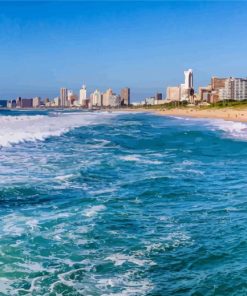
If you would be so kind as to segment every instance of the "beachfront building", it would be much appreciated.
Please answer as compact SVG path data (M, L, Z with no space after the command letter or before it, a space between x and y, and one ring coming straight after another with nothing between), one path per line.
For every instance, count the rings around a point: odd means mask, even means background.
M78 100L78 96L75 94L74 93L72 90L68 90L68 97L67 106L70 106L71 107L75 105Z
M13 100L9 100L7 103L7 108L16 108L16 100L15 99Z
M86 107L87 105L87 94L86 85L82 85L82 88L80 89L79 96L79 105L83 107Z
M194 98L193 79L193 73L192 69L188 69L190 70L184 71L184 83L179 86L170 87L170 85L167 89L167 95L166 99L169 101L187 101L194 102Z
M221 89L219 93L219 99L222 100L238 100L238 101L247 99L247 79L241 78L233 78L231 77L225 80L224 88Z
M120 107L121 105L121 96L114 94L112 94L109 99L109 106L112 107L117 108L115 107Z
M163 96L162 97L162 93L156 93L155 96L155 100L162 100Z
M121 104L127 106L129 106L130 102L130 88L126 87L122 89L121 92Z
M60 106L64 107L68 105L68 89L66 88L61 88L60 91Z
M184 71L185 80L184 84L182 84L180 85L180 89L181 101L191 101L191 97L194 95L193 88L193 73L192 69L188 69L190 70Z
M35 108L39 108L40 106L41 98L39 97L34 97L32 103L33 103L32 107Z
M166 99L169 101L180 101L180 96L181 98L180 91L180 87L167 87L167 95Z
M224 90L225 86L226 78L221 78L213 76L211 79L211 84L208 84L210 85L204 87L200 86L198 90L198 94L200 101L206 102L209 103L214 103L220 100L220 98L225 92Z
M113 92L111 88L109 88L104 94L103 92L102 101L102 105L105 107L109 107L110 105L111 96L113 95Z
M211 79L211 85L212 91L216 91L225 87L225 82L227 78L221 78L213 76Z
M100 91L96 89L90 96L90 101L92 106L100 107L102 106L101 93Z

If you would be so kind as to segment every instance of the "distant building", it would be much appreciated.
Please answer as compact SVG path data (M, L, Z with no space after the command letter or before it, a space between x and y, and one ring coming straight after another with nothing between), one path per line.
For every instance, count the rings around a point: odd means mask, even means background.
M162 93L156 93L155 98L157 100L162 100Z
M212 77L211 80L211 87L213 91L216 90L218 90L225 87L225 84L226 78L224 78Z
M86 107L87 105L87 92L86 87L84 84L80 90L79 95L79 105L83 107Z
M16 100L9 100L7 103L7 108L16 108Z
M205 87L199 87L198 89L198 93L200 101L208 102L209 103L211 101L212 89L211 85L209 85Z
M68 90L67 105L65 106L74 106L75 102L78 101L78 96L75 94L74 94L72 90Z
M193 87L193 73L192 69L188 69L190 70L184 71L185 79L185 81L183 85L182 83L180 87L181 89L181 100L184 101L184 100L189 101L191 99Z
M121 104L126 106L130 105L130 88L126 87L125 89L124 87L121 91Z
M61 88L60 91L60 106L64 107L68 106L68 89L66 88Z
M180 93L180 87L167 87L167 100L172 101L179 101L181 96Z
M32 104L33 102L33 108L39 108L40 107L40 103L41 101L40 97L34 97L33 100Z
M16 108L21 108L21 102L22 98L20 97L19 96L16 100Z
M53 100L54 107L55 106L57 107L60 106L60 98L59 97L55 97Z
M101 93L100 91L96 89L90 96L90 99L92 106L101 107L102 105Z
M219 92L219 99L222 100L230 100L230 99L234 100L238 100L238 101L247 99L247 79L241 78L229 78L225 80L225 84L223 89L222 87Z
M103 94L102 101L102 105L106 107L110 106L110 99L113 94L112 88L111 90L110 88L104 93Z
M121 104L121 97L119 95L113 94L110 96L109 105L109 106L114 107L119 107Z
M21 108L32 108L33 106L33 99L21 99Z

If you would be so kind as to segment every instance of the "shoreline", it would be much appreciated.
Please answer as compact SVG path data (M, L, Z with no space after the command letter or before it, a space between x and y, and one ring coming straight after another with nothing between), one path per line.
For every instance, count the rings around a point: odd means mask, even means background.
M176 116L187 117L196 118L217 119L222 119L228 121L243 122L247 122L247 109L245 110L235 110L230 108L218 109L208 109L200 110L191 108L189 109L182 109L162 110L158 110L154 113L164 116Z
M227 121L242 122L247 122L247 109L241 109L243 110L237 109L228 108L218 109L207 109L185 108L178 108L167 110L147 109L143 108L137 109L133 109L130 108L123 111L148 112L163 116L174 116L183 117L212 119L222 119Z
M63 110L70 111L91 111L120 112L133 112L152 113L157 115L166 116L188 117L192 118L211 119L222 119L228 121L238 122L242 122L247 123L247 108L233 108L229 107L214 109L206 108L208 109L203 109L191 107L185 108L179 108L167 109L159 108L161 109L143 108L131 108L107 109L95 110L83 109L67 108ZM30 111L45 111L50 109L59 110L59 108L23 108L13 109L1 108L1 110L7 110Z

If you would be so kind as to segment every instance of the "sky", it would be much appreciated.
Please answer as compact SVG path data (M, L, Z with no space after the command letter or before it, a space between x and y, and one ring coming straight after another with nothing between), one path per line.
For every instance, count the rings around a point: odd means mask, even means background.
M179 85L184 79L183 71L189 68L193 69L195 87L209 84L211 76L228 77L247 77L247 2L215 1L125 1L91 2L81 1L71 2L63 1L25 1L0 1L0 99L38 96L51 98L59 94L59 87L66 87L77 92L84 82L89 92L97 88L103 91L110 87L117 93L123 87L127 86L131 88L131 101L138 101L157 92L165 93L167 86Z

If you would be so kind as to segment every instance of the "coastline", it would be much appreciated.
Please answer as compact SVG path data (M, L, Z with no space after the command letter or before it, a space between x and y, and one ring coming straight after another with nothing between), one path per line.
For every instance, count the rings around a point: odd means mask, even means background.
M222 119L227 121L246 122L247 122L247 109L243 109L241 110L228 108L218 109L203 109L203 110L192 108L185 109L179 108L181 109L163 110L158 110L154 113L161 115L166 116L179 116L184 117L201 118Z
M146 112L150 112L158 115L167 116L176 116L196 118L220 119L227 120L225 121L247 122L247 109L235 109L231 108L213 109L208 109L186 108L180 108L157 110L159 109L147 109L143 108L139 109L135 109L129 108L130 109L120 110L123 111L127 111Z

